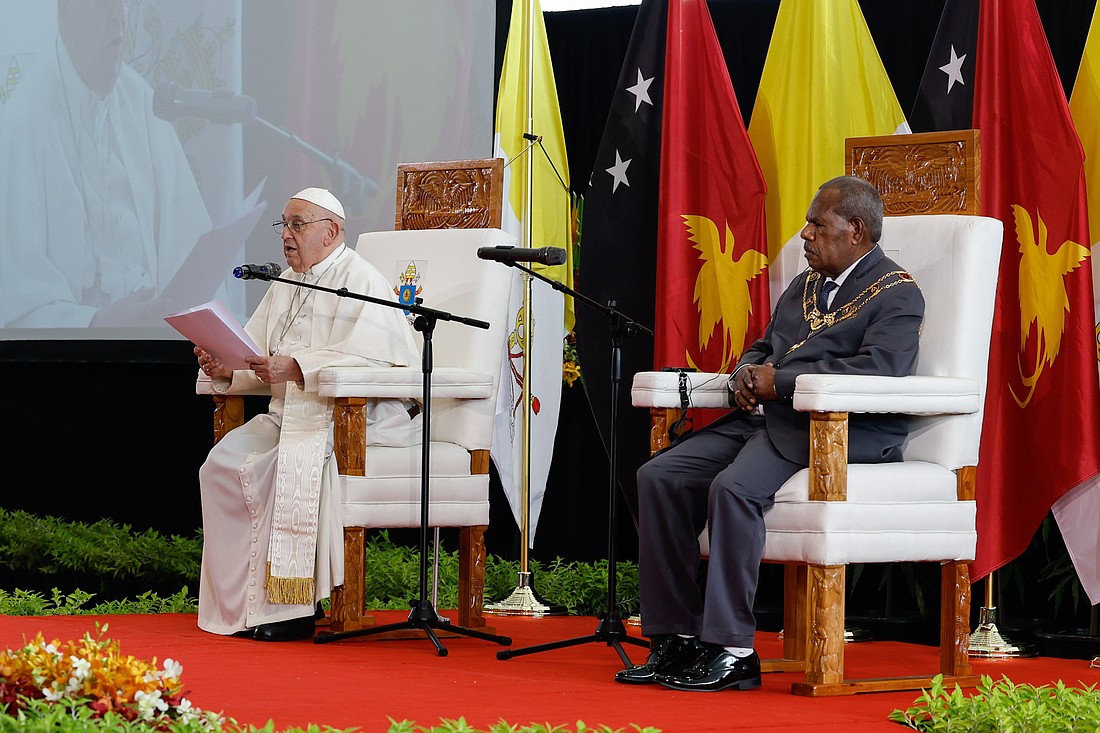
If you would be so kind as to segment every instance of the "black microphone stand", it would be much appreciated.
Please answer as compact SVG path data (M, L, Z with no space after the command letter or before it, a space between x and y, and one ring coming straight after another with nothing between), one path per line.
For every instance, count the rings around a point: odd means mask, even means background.
M618 612L616 595L617 569L615 532L617 523L617 434L619 389L622 377L621 351L623 338L641 332L652 334L652 330L634 321L615 308L615 301L611 301L605 306L565 285L544 276L516 263L505 262L567 294L608 316L611 339L611 375L610 451L608 545L608 570L606 604L594 633L578 637L521 648L497 651L497 658L503 660L518 656L594 642L600 642L614 648L626 668L633 665L621 644L625 642L648 648L648 641L628 635L621 616Z
M414 328L422 333L423 343L422 359L423 385L422 395L421 504L419 550L419 596L411 604L411 611L406 621L344 632L319 632L314 638L315 643L325 643L351 637L378 634L396 630L422 630L432 642L439 656L447 656L447 651L434 630L440 630L505 645L512 644L509 638L454 625L439 615L428 595L428 556L430 451L431 385L433 363L432 336L438 320L452 321L487 330L490 324L480 320L456 315L417 304L405 304L352 292L345 288L336 289L257 273L254 278L291 284L415 313Z

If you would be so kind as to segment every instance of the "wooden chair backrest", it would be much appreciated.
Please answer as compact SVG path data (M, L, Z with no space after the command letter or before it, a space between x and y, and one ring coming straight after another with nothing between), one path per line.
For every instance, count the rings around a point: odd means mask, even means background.
M886 216L896 216L918 214L963 214L980 215L980 137L978 129L851 138L845 140L845 165L847 174L862 177L874 184L883 197Z
M503 158L489 158L454 161L405 163L397 165L395 229L501 228L502 222L503 184Z

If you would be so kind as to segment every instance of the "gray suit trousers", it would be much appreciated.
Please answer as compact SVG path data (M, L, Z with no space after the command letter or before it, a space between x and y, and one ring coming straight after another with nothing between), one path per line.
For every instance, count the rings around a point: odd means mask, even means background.
M804 466L788 461L773 446L761 416L742 414L709 426L643 465L638 472L640 536L639 564L643 633L648 636L674 633L696 635L709 642L726 646L752 647L755 627L753 608L765 538L764 514L772 507L777 489ZM697 578L700 559L698 536L708 527L710 548L705 597Z

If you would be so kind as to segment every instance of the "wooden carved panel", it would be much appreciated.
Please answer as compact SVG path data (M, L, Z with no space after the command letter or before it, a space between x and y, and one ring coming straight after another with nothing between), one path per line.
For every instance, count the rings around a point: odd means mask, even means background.
M460 528L459 608L459 625L468 628L485 628L485 623L483 614L486 552L484 537L487 526L479 525Z
M784 570L783 638L784 658L806 662L808 654L808 633L810 609L809 569L807 565L802 563L786 563Z
M810 476L809 499L813 501L846 501L848 444L848 413L816 412L811 414L810 437Z
M844 648L845 566L827 566L809 565L809 622L807 645L808 656L806 682L810 684L838 684L844 680Z
M655 455L658 451L668 448L671 444L668 427L675 422L678 410L669 408L650 408L651 425L650 434L650 456Z
M480 475L488 474L490 471L490 450L479 449L470 451L471 463L470 473Z
M334 450L340 474L346 476L365 476L366 422L366 408L367 398L355 397L340 397L335 400L334 409Z
M358 630L364 626L373 624L373 618L364 614L365 556L365 530L360 527L344 527L345 583L333 589L331 596L331 613L330 632L340 632Z
M214 439L215 443L231 430L243 424L245 416L245 407L244 398L239 395L228 395L214 394L213 401L215 406L213 422Z
M500 228L502 221L503 184L503 158L399 164L397 172L395 229Z
M886 215L938 214L947 213L979 215L980 211L980 143L979 130L967 130L854 138L845 140L845 158L847 174L862 177L875 185L883 197Z
M953 561L944 564L941 569L941 625L940 672L945 675L968 675L974 672L969 660L971 586L968 563Z

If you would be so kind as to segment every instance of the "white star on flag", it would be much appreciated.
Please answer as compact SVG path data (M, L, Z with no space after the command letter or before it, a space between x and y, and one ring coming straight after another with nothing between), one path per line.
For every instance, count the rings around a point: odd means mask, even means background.
M630 159L623 161L618 150L615 153L616 164L612 167L605 170L613 176L613 194L617 189L618 185L621 183L627 186L630 185L626 175L626 171L632 161Z
M962 74L961 67L967 56L966 54L960 57L957 55L953 45L951 45L950 50L951 59L948 63L938 68L948 76L948 87L947 91L949 95L954 85L957 81L960 85L965 85Z
M639 67L637 74L638 80L635 85L627 88L627 91L635 96L635 111L637 112L640 108L641 103L646 103L652 106L652 102L648 92L654 78L645 79Z

